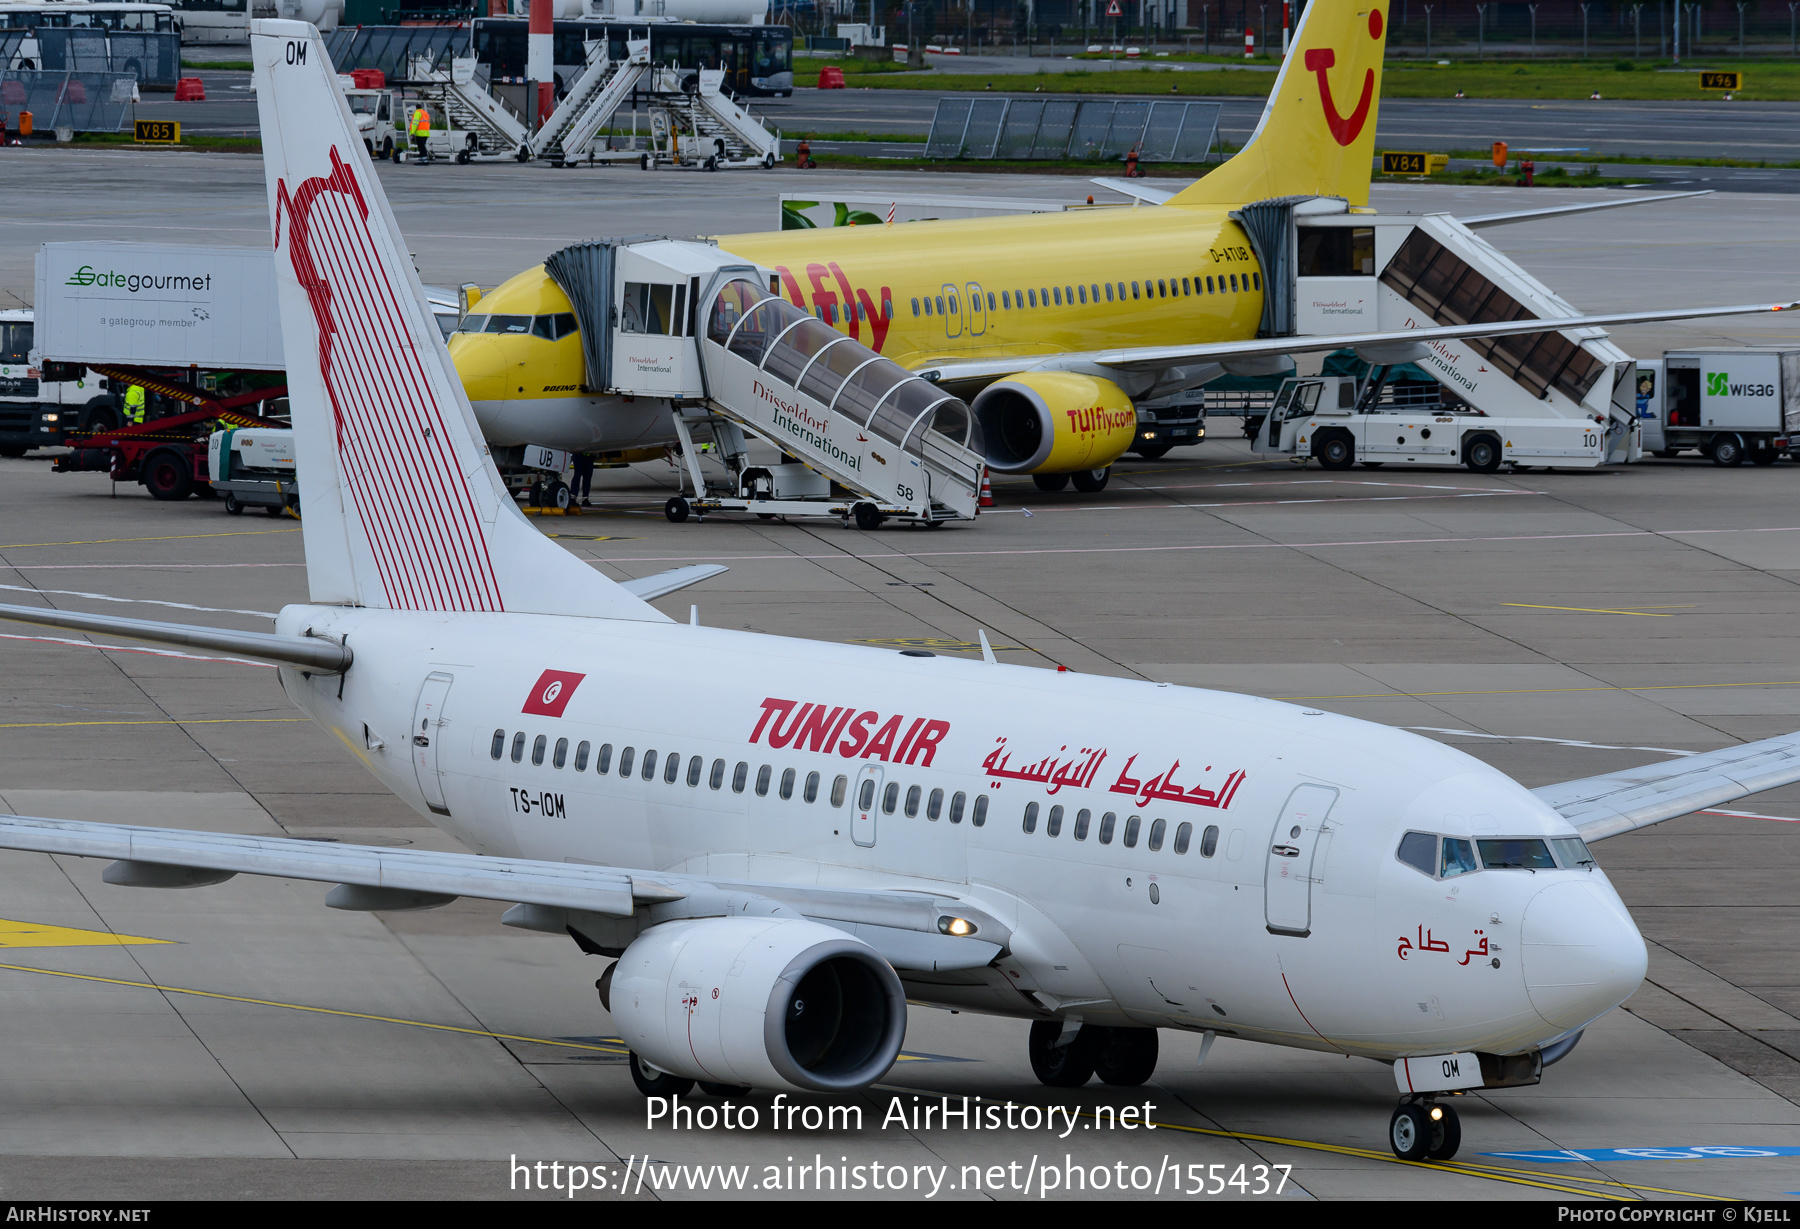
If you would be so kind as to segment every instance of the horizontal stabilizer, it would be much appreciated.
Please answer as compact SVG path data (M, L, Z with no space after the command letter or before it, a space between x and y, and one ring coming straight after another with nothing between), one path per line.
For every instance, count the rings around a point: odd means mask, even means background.
M1092 177L1089 182L1111 191L1134 198L1147 204L1160 205L1175 196L1175 192L1147 186L1129 179L1113 177Z
M1472 216L1456 219L1460 224L1471 229L1477 229L1535 221L1544 219L1683 199L1712 194L1713 190L1696 191L1644 197L1627 197L1553 207Z
M1615 773L1540 787L1532 792L1568 819L1586 841L1600 840L1800 780L1800 734L1796 733Z
M707 564L690 566L662 572L648 576L620 582L621 587L638 598L647 601L669 594L730 570L726 565Z
M49 608L0 605L0 619L228 653L261 662L297 667L323 676L348 671L354 657L348 646L318 638L243 631L59 610Z

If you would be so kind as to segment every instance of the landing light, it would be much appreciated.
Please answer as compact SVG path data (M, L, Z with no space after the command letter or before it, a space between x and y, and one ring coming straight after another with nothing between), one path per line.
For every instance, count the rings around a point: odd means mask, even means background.
M1444 1109L1440 1106L1433 1106L1430 1111L1430 1117L1434 1122L1443 1120L1444 1115Z
M938 928L941 933L957 937L968 937L977 933L977 926L969 920L959 917L943 916L938 919Z

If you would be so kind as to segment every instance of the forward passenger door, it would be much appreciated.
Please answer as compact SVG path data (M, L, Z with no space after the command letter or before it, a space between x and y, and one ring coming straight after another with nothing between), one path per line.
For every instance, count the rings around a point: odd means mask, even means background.
M1265 927L1272 933L1304 937L1310 933L1310 902L1319 837L1339 791L1317 784L1302 784L1293 790L1270 832L1265 873Z
M852 836L854 844L867 848L875 847L877 835L877 815L881 800L883 771L879 766L867 765L860 770L855 781L852 799L853 812L852 825Z

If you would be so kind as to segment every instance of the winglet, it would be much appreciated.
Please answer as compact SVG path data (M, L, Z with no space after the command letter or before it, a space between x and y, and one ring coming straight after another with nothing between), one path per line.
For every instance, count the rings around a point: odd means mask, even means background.
M978 636L984 661L990 664L998 664L997 659L990 645L984 629L978 629Z

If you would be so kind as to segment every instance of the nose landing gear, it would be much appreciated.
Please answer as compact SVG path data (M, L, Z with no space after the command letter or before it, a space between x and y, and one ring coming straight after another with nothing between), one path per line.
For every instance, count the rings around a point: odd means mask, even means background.
M1451 1106L1439 1104L1429 1096L1403 1099L1390 1120L1389 1134L1391 1148L1400 1159L1411 1161L1426 1160L1450 1160L1460 1148L1461 1132L1458 1115Z

